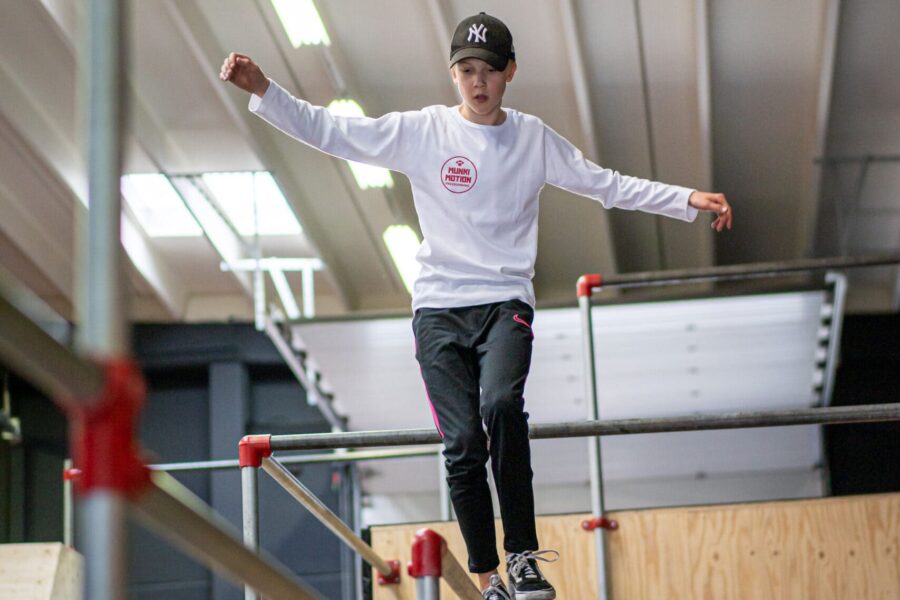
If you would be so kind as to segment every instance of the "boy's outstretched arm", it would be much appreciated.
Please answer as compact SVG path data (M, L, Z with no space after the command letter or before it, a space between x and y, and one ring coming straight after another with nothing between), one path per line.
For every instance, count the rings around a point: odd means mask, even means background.
M233 52L225 58L219 74L221 81L229 81L241 89L255 95L262 97L268 89L269 81L259 66L248 56Z
M689 198L688 203L693 207L701 211L713 212L717 218L712 222L711 227L719 232L726 228L730 230L732 226L733 213L724 194L694 191Z

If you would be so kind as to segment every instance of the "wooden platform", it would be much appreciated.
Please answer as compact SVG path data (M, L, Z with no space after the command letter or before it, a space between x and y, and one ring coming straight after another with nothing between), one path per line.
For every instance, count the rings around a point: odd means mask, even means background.
M36 543L32 544L0 544L0 599L31 600L82 600L83 559L77 552L59 543Z
M608 549L609 570L613 600L796 600L896 600L900 599L900 493L810 500L617 512L608 515L620 522L620 530L610 533ZM542 569L556 587L559 600L597 598L593 537L579 527L587 515L539 517L538 532L542 548L558 549L563 559ZM402 586L375 587L373 599L415 599L414 583L405 573L412 537L419 528L429 526L447 539L450 549L465 566L466 553L455 522L372 527L372 545L386 559L400 559L404 567ZM453 598L449 590L443 587L442 598Z

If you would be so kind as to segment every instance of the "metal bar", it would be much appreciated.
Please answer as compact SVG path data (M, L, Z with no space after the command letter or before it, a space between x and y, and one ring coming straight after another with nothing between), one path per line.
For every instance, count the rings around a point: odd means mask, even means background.
M82 550L86 564L85 577L86 599L122 600L126 599L127 563L126 511L127 503L125 496L120 491L102 490L94 490L80 502L80 531L91 533L82 536Z
M243 541L245 546L255 552L259 550L258 521L258 475L257 468L252 466L241 467L242 495L242 511ZM258 596L253 588L248 585L245 588L245 600L257 600Z
M103 386L103 371L95 365L78 357L70 350L55 340L3 296L0 287L0 361L19 374L40 391L50 397L67 402L85 401L98 395Z
M578 299L582 322L583 351L586 393L589 409L588 420L595 421L599 420L599 407L596 376L595 350L593 338L591 295L580 295ZM601 447L601 438L596 436L588 440L589 473L591 493L591 508L595 517L602 517L604 513L604 498ZM597 528L594 532L599 599L604 600L609 596L608 583L606 575L605 528Z
M122 133L125 111L125 97L123 93L123 69L126 61L125 4L116 0L90 0L85 46L88 50L81 73L86 78L83 89L88 91L86 120L87 124L89 209L86 228L82 227L80 268L81 274L81 313L80 344L88 351L104 356L120 356L126 354L129 348L120 246Z
M262 270L276 269L284 272L303 271L309 270L316 271L323 270L325 266L322 260L317 258L297 258L261 257L259 260L255 259L244 259L238 260L230 264L226 262L220 262L220 270L224 272L229 271L256 271L257 263Z
M612 275L603 278L602 288L627 288L668 285L701 281L724 281L781 276L798 273L850 268L859 268L900 264L900 255L895 254L860 257L838 257L781 262L758 263L743 265L734 265L692 269L671 270Z
M416 600L440 600L440 578L436 576L424 576L416 579Z
M129 332L126 320L125 278L122 266L121 237L121 202L120 181L122 161L122 133L125 114L124 67L127 62L126 4L117 0L90 0L84 46L87 50L79 69L82 89L88 92L86 106L89 208L85 226L80 227L78 273L78 310L81 320L78 338L79 347L88 353L102 357L121 357L129 353ZM126 596L127 568L126 501L124 491L112 489L96 489L88 492L82 501L85 536L82 549L86 561L85 597L95 600L124 600ZM48 357L35 354L46 364Z
M238 585L245 583L253 587L261 595L268 598L306 600L322 600L321 596L294 578L290 572L273 557L254 552L245 546L232 526L167 473L153 472L152 477L153 485L132 501L132 509L141 522L160 534L205 565L225 575Z
M311 492L289 471L275 459L268 457L262 460L262 468L299 502L346 544L359 554L380 573L386 576L391 575L393 571L386 561L376 554L374 550L360 538Z
M303 315L305 318L310 319L315 317L315 293L314 274L315 270L311 268L306 268L302 270L302 293Z
M74 548L74 528L73 481L68 477L63 477L63 542L66 547ZM73 465L72 459L66 458L63 463L64 471L68 471Z
M888 404L740 412L706 415L689 415L655 418L625 419L536 424L530 425L530 439L537 439L622 435L653 433L805 425L900 421L900 403ZM271 435L272 450L302 450L435 444L440 442L439 434L431 428L418 429L350 432L325 434Z
M344 453L330 452L326 453L279 457L278 461L284 464L353 463L362 461L406 458L432 455L438 450L434 448L424 448L422 449L400 450L372 450ZM241 467L238 459L167 463L163 463L147 466L152 470L156 470L169 472L219 470L237 468Z

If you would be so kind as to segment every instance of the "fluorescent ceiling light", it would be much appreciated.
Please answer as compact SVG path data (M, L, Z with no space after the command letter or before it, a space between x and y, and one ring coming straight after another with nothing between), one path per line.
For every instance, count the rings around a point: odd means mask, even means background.
M121 189L127 203L135 215L138 222L150 237L189 237L202 235L202 230L165 175L155 174L136 174L126 175L121 178Z
M392 225L383 232L383 239L407 289L411 295L414 282L421 268L416 259L416 254L419 248L420 243L415 232L408 225Z
M202 176L204 182L227 217L241 235L250 236L256 234L254 225L258 217L260 235L295 235L301 233L302 229L275 180L269 172L232 172L228 173L207 173ZM254 199L256 204L256 216L254 212Z
M351 161L347 161L358 185L361 189L393 187L392 175L388 169ZM365 117L362 107L353 99L336 99L330 103L327 108L332 115L346 117Z
M272 4L293 46L297 48L303 45L321 45L330 46L330 40L315 5L312 0L272 0Z

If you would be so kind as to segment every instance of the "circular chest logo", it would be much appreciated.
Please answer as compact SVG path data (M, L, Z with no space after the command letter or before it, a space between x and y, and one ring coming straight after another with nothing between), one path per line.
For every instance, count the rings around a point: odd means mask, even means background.
M475 185L477 178L477 170L474 164L467 158L460 156L456 156L447 160L443 165L441 171L441 182L446 189L454 193L463 193L469 191Z

